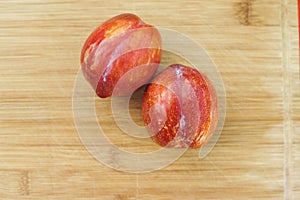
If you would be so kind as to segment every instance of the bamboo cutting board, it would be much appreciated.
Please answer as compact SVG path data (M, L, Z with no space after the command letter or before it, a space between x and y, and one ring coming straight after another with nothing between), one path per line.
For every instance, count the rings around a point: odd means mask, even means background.
M232 0L146 1L44 0L0 0L0 7L0 195L0 199L53 199L57 200L74 199L214 199L300 199L300 104L297 5L296 0ZM166 168L146 174L135 174L117 171L107 167L91 156L80 141L74 125L72 109L72 100L74 81L79 68L80 50L86 38L92 30L108 18L124 12L136 13L147 23L175 30L192 38L205 48L218 67L223 79L227 95L227 114L225 124L219 140L211 153L203 160L198 159L198 150L189 150L177 160ZM129 151L145 152L158 148L148 139L132 139L121 132L114 124L110 110L102 105L109 105L109 100L95 99L97 119L113 143ZM141 124L138 94L131 103L131 113L137 124Z

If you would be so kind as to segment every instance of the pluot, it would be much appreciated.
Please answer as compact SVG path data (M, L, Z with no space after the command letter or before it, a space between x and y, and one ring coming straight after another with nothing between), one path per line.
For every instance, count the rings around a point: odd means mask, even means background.
M218 107L216 91L210 81L206 76L195 69L178 64L173 64L165 69L153 79L144 92L142 103L142 111L144 122L153 141L163 147L184 148L199 148L207 142L215 130L218 120Z
M81 65L84 76L91 85L99 97L103 98L113 96L126 96L131 94L140 86L146 83L149 81L158 68L161 58L161 37L159 32L155 27L145 23L137 16L133 14L121 14L110 19L98 27L87 39L82 49L81 56Z

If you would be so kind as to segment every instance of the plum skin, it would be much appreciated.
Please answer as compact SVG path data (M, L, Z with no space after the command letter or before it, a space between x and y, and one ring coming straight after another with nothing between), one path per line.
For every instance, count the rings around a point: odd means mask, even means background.
M142 103L142 113L144 122L153 141L163 147L180 148L198 148L206 144L215 130L218 120L218 107L216 91L212 84L206 76L195 69L178 64L173 64L156 76L148 86L144 93Z
M126 96L131 94L138 87L148 82L149 81L158 68L161 58L161 35L155 27L145 23L137 16L133 14L127 13L113 17L102 24L95 30L94 30L86 40L83 46L80 59L83 75L93 88L98 96L102 98L113 96ZM119 88L115 88L117 84Z

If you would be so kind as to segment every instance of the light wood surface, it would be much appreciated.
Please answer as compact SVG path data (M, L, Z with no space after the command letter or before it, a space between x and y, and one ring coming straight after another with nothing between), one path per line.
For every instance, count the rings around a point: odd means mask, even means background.
M0 0L0 193L0 199L53 199L57 200L74 199L228 199L300 199L300 103L297 4L297 0L232 0L146 1L44 0ZM194 39L205 48L218 67L222 75L227 93L227 115L225 125L219 141L211 153L203 160L199 160L197 150L188 150L182 157L166 168L148 174L132 174L113 170L100 163L90 155L80 141L73 122L72 103L72 95L75 77L79 68L79 59L81 48L86 38L92 30L108 18L124 12L136 13L147 23L176 30ZM97 115L102 127L107 129L108 137L116 144L129 151L142 151L157 147L149 140L135 140L119 133L114 124L110 110L100 109L110 100L96 100ZM141 124L137 97L131 105L131 113L136 122Z

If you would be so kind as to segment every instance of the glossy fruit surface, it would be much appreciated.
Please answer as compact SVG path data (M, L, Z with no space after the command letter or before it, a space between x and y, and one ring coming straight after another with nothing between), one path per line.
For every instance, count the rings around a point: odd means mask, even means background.
M216 92L212 84L207 77L196 70L192 68L177 64L175 64L168 67L157 76L148 86L144 94L142 104L142 110L144 122L153 140L161 146L180 148L196 148L200 147L207 142L215 130L218 120L218 108Z
M94 89L97 95L103 98L111 96L123 96L130 95L137 87L146 83L152 76L158 68L161 58L161 36L156 28L143 22L138 16L131 14L121 14L110 19L98 27L87 39L82 49L81 56L81 65L83 73L85 77Z

